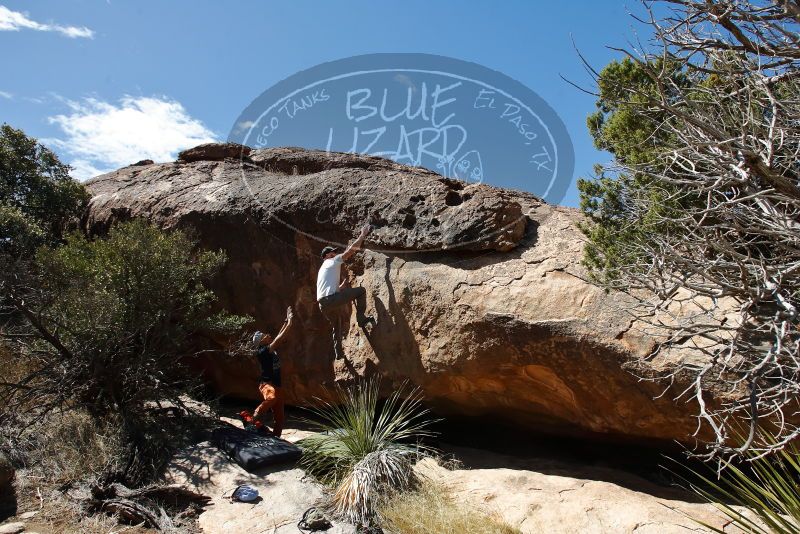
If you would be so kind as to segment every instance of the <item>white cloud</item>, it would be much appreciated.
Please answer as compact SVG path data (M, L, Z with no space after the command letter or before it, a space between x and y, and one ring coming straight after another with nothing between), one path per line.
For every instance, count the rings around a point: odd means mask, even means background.
M115 169L102 169L98 168L89 161L82 159L76 159L69 162L69 164L72 168L70 175L74 178L80 180L85 180L109 172Z
M238 123L237 123L235 131L236 134L241 133L246 131L252 128L256 123L255 121L243 121Z
M117 105L92 98L86 99L82 102L67 102L72 112L68 115L59 115L49 118L50 122L58 125L67 137L63 139L49 139L44 141L74 157L70 163L75 169L72 174L76 179L85 179L145 159L157 161L173 161L179 151L204 143L217 141L216 136L200 121L191 117L179 102L163 97L138 97L124 96Z
M0 91L0 97L3 98L8 99L12 99L13 97L14 96L10 93L5 91Z
M40 23L29 18L25 13L13 11L0 4L0 31L18 31L22 29L29 29L38 31L57 32L69 38L87 38L92 39L95 33L90 29L86 27L66 26Z

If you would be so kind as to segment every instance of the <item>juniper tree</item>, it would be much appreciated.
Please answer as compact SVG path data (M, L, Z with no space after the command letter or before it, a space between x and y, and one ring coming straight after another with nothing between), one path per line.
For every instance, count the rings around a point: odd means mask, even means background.
M653 40L629 50L618 49L625 57L597 73L598 109L587 121L597 146L613 153L614 163L598 168L597 180L580 180L582 209L588 215L586 261L597 280L610 289L623 289L639 298L633 313L660 342L649 358L657 358L669 348L687 355L669 367L659 379L688 378L691 386L676 396L695 398L700 424L712 437L706 457L738 455L751 448L765 452L783 445L799 434L800 366L798 320L800 301L800 162L800 3L793 0L667 0L646 4ZM760 428L778 435L775 442L758 440ZM714 397L708 393L711 382L722 395Z
M69 177L70 166L61 163L55 154L35 139L27 136L21 131L3 123L0 127L0 254L8 254L15 258L32 254L36 247L43 244L52 244L60 238L67 226L81 215L88 200L88 194L83 186Z

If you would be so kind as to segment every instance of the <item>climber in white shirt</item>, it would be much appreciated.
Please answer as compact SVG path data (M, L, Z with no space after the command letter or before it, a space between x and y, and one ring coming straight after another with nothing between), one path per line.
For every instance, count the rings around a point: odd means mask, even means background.
M370 225L366 225L361 231L358 238L346 248L344 252L338 253L339 248L332 246L325 246L320 254L323 261L318 273L317 282L317 300L322 313L331 324L333 329L334 348L337 359L343 357L341 342L341 316L338 312L340 308L347 305L351 302L355 301L357 323L363 328L370 323L375 324L374 319L365 315L366 307L366 291L363 287L351 288L344 287L348 281L341 281L341 269L343 262L351 258L360 248L371 229Z

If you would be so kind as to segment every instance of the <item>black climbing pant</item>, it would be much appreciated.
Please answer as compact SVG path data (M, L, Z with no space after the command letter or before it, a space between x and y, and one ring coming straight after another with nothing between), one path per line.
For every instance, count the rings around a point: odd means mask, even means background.
M361 287L343 289L338 292L328 296L321 298L318 302L320 310L332 326L334 347L336 358L343 358L342 342L341 338L342 334L342 321L341 308L347 305L351 302L355 302L356 311L358 324L362 326L368 319L365 314L366 308L366 289Z

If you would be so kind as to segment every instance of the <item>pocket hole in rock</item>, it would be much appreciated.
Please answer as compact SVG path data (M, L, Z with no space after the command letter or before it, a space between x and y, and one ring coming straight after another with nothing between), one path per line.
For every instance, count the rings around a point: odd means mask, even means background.
M449 191L445 197L445 201L446 205L451 206L456 206L462 204L463 200L460 194L454 191Z
M407 213L404 218L402 225L404 228L411 229L415 226L417 220L415 215L411 213Z

